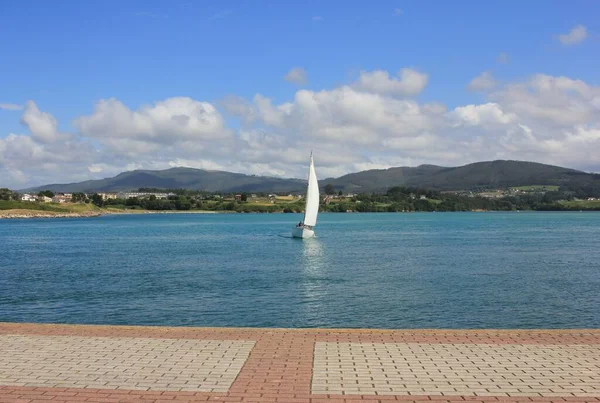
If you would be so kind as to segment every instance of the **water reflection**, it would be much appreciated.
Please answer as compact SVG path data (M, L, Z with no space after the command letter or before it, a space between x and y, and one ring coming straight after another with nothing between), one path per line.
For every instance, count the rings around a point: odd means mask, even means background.
M324 268L324 250L322 242L316 238L310 238L312 239L303 240L303 270L305 274L318 274L322 272Z
M303 241L302 272L302 281L301 288L302 296L301 323L310 326L318 326L324 323L324 320L327 315L325 308L324 300L327 295L327 285L329 281L327 274L327 269L325 249L322 241L316 238L312 238Z

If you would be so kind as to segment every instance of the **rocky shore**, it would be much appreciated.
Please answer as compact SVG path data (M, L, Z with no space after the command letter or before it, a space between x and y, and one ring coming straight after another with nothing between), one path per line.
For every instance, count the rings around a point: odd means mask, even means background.
M78 212L60 212L37 210L15 209L11 209L9 210L0 210L0 219L15 219L38 218L66 218L89 217L94 217L102 215L102 213L94 211Z

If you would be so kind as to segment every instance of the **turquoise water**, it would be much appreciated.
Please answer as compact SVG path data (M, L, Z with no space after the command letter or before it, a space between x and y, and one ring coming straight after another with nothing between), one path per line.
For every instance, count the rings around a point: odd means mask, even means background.
M0 220L0 321L205 326L430 328L539 328L600 327L600 213L382 213L378 214L321 214L317 230L318 238L304 241L288 238L292 227L301 217L293 214L248 215L168 214L111 216L83 219Z

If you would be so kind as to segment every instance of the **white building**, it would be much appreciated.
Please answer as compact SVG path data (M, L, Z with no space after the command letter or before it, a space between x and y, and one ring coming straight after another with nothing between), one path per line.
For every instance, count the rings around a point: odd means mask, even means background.
M103 200L116 199L118 198L118 194L116 193L98 193L102 198Z
M121 199L138 198L138 199L143 198L148 198L155 195L156 199L166 199L170 196L175 196L175 194L173 193L162 193L142 192L120 192L116 194L117 198Z
M33 202L37 201L37 197L34 195L27 194L23 194L21 197L21 201L26 201Z

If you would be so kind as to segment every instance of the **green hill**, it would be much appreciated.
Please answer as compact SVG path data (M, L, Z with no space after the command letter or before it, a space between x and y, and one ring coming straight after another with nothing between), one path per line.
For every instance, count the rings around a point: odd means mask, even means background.
M441 190L465 190L488 189L537 185L548 185L563 186L573 184L578 182L589 183L599 180L598 176L575 170L561 167L530 162L497 160L488 162L480 162L458 167L443 167L428 165L423 165L415 168L405 167L382 170L372 170L346 175L336 179L327 180L322 183L331 183L335 189L358 192L363 191L380 191L393 186L410 186L428 189Z
M198 169L181 167L158 171L146 170L138 170L122 173L112 178L101 179L67 184L50 184L27 189L29 191L49 190L61 192L110 192L132 190L144 187L149 188L176 189L181 188L207 191L232 192L272 192L276 191L285 192L299 191L303 190L305 181L294 179L255 176L221 171L210 171Z
M357 172L340 177L320 180L321 188L330 183L337 191L354 192L382 192L394 186L409 186L443 191L448 190L473 190L542 185L560 186L564 190L572 190L591 194L600 188L600 175L591 174L567 168L530 162L497 160L499 161L480 162L458 167L443 167L431 165L423 165L416 167L403 167ZM125 172L111 178L67 184L53 184L40 186L26 190L33 191L47 189L60 192L81 192L134 190L142 187L167 189L182 188L197 190L225 192L303 192L305 184L304 180L256 176L220 171L211 171L189 168L173 168L159 171L143 170Z

